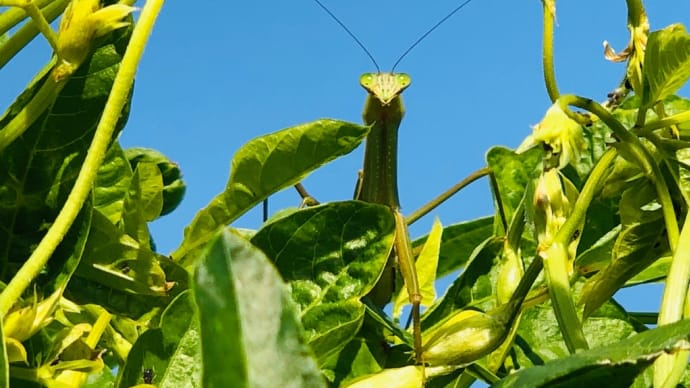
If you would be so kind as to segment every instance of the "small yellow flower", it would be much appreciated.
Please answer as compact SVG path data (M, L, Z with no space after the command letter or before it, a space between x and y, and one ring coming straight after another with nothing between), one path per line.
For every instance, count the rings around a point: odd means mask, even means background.
M523 152L538 144L542 143L548 146L551 150L553 154L558 156L559 163L558 167L562 168L572 161L577 161L581 153L585 148L585 144L581 125L569 117L565 113L558 104L553 104L547 111L542 121L533 127L533 133L525 138L523 142L518 148L516 152L519 153Z
M56 81L61 81L73 74L86 59L90 53L94 39L116 29L126 26L129 22L121 21L136 9L123 4L114 4L101 8L100 0L74 0L67 6L60 23L58 34L58 54L59 63L53 74Z
M50 297L40 302L35 301L32 305L20 308L11 312L4 317L3 324L3 330L6 338L13 338L22 342L34 335L37 331L46 326L53 320L53 314L57 307L62 294L62 288L54 292Z

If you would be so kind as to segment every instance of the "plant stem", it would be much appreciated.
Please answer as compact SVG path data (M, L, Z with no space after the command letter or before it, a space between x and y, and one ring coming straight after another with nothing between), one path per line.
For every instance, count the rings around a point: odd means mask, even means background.
M320 204L320 203L317 199L310 195L306 189L300 181L299 183L295 184L294 187L300 196L302 200L302 205L305 206L315 206Z
M0 316L4 316L21 296L24 291L43 268L69 229L91 191L98 169L104 158L117 122L124 106L128 99L139 61L157 16L165 0L150 0L145 3L139 19L134 29L127 48L114 81L113 86L80 172L64 206L44 237L29 258L12 279L0 296Z
M495 175L492 170L489 175L490 181L490 186L493 194L495 198L495 202L503 229L503 232L506 233L509 227L510 220L507 220L505 209L503 205L503 200L502 200L498 182L496 179Z
M53 104L61 90L66 84L68 79L64 79L60 81L55 81L54 78L49 76L43 83L38 91L33 97L0 132L0 153L20 136Z
M641 142L639 138L629 131L606 109L592 100L572 95L564 95L559 98L559 103L564 111L570 115L575 115L566 105L572 105L586 110L599 117L613 132L620 141L616 146L624 156L636 162L640 168L655 186L658 199L662 207L670 247L674 252L679 240L679 230L676 217L667 184L660 170L653 157Z
M640 22L644 13L644 7L641 0L626 0L626 2L628 13L628 22L632 28L640 27Z
M690 273L690 217L686 216L680 236L679 242L674 252L673 256L667 277L657 323L659 326L672 323L682 319L687 296ZM664 380L669 376L674 364L676 357L684 357L687 363L687 353L682 352L677 355L665 355L659 358L655 363L655 386L659 386L659 382Z
M5 6L14 6L1 14L0 15L0 35L4 34L19 23L26 18L28 13L25 11L23 6L25 2L22 2L21 6L16 5L17 1L0 0L0 5ZM66 4L69 0L34 0L34 4L36 8L42 8L50 4L58 2L62 2Z
M543 69L543 74L546 88L550 99L553 103L558 99L560 94L557 85L555 73L553 54L553 46L554 48L553 36L555 13L555 0L542 0L543 6L543 49L542 53Z
M604 153L599 159L590 173L573 207L572 211L565 222L561 227L554 239L567 245L579 227L584 221L589 206L595 195L599 192L604 180L608 174L611 165L615 159L618 153L615 149L611 148Z
M587 210L594 196L599 190L617 153L615 149L609 149L602 156L593 168L566 221L559 230L550 246L546 247L542 252L538 252L539 256L543 258L549 293L557 320L566 345L571 353L587 349L588 345L579 319L570 288L568 264L570 260L567 247L577 229L583 224Z
M409 300L412 306L412 313L415 354L415 358L418 362L422 363L422 345L420 315L420 310L421 296L419 292L419 287L417 274L406 221L401 212L397 209L393 209L393 213L395 218L395 228L396 236L394 244L398 260L399 269L403 278L408 292Z
M43 34L53 50L53 51L57 52L58 45L57 44L57 34L53 30L37 5L33 0L2 0L8 5L22 8L28 16L30 16L37 29Z
M570 262L567 247L560 241L554 241L546 251L538 253L543 259L545 272L550 295L556 317L568 350L572 353L579 351L588 349L588 344L583 332L581 323L578 317L570 289L568 270L567 264Z
M415 211L406 218L407 225L411 225L447 200L449 198L468 185L480 178L490 174L490 168L485 167L475 171L453 186Z
M39 30L35 22L31 21L21 27L4 42L0 47L0 69L8 62L24 47L38 34ZM49 21L52 21L58 17L64 10L69 2L69 0L55 0L42 9L42 13L44 18Z
M662 128L668 127L690 121L690 109L682 112L666 117L662 119L647 123L640 129L639 128L639 133L643 133L651 131Z

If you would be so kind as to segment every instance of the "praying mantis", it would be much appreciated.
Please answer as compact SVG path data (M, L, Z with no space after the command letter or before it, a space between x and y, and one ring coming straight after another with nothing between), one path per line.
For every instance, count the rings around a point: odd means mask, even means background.
M395 68L406 55L419 43L438 27L472 1L468 0L463 2L426 32L402 54L393 66L391 72L382 72L371 54L353 33L319 0L313 0L347 32L364 51L372 61L377 69L377 73L365 73L360 78L360 84L368 93L363 114L364 124L372 127L366 141L363 167L355 193L355 199L388 206L394 215L395 223L395 233L394 252L391 256L378 283L369 295L376 304L385 305L390 299L394 289L394 262L396 262L406 287L412 307L412 315L415 358L418 363L423 363L423 355L420 316L420 306L422 299L407 222L401 211L397 182L397 147L398 129L403 118L405 110L401 94L411 83L411 77L407 74L394 72Z

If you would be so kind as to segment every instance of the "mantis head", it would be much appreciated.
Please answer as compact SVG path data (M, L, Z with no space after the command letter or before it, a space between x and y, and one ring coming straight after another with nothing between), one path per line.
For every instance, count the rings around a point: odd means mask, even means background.
M404 73L382 73L365 73L360 78L360 83L368 92L379 100L384 106L389 104L393 99L401 94L411 83L411 79L409 75Z

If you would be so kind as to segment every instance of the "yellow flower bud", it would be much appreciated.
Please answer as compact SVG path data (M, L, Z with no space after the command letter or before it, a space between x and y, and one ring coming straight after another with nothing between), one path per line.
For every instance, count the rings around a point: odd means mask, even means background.
M576 187L556 169L552 169L545 172L538 178L532 202L533 210L533 218L539 246L539 250L545 249L552 244L554 238L571 213L573 204L575 203L579 194ZM579 240L579 232L568 244L568 252L572 260L576 251Z
M129 15L136 8L121 4L115 4L100 8L100 0L72 0L67 7L60 23L58 32L57 53L59 62L53 74L55 81L61 81L73 74L86 59L90 53L94 39L109 32L127 25L122 19Z
M506 242L502 254L501 267L496 282L496 295L499 304L505 304L510 300L522 277L524 272L520 256L519 247L517 251Z

